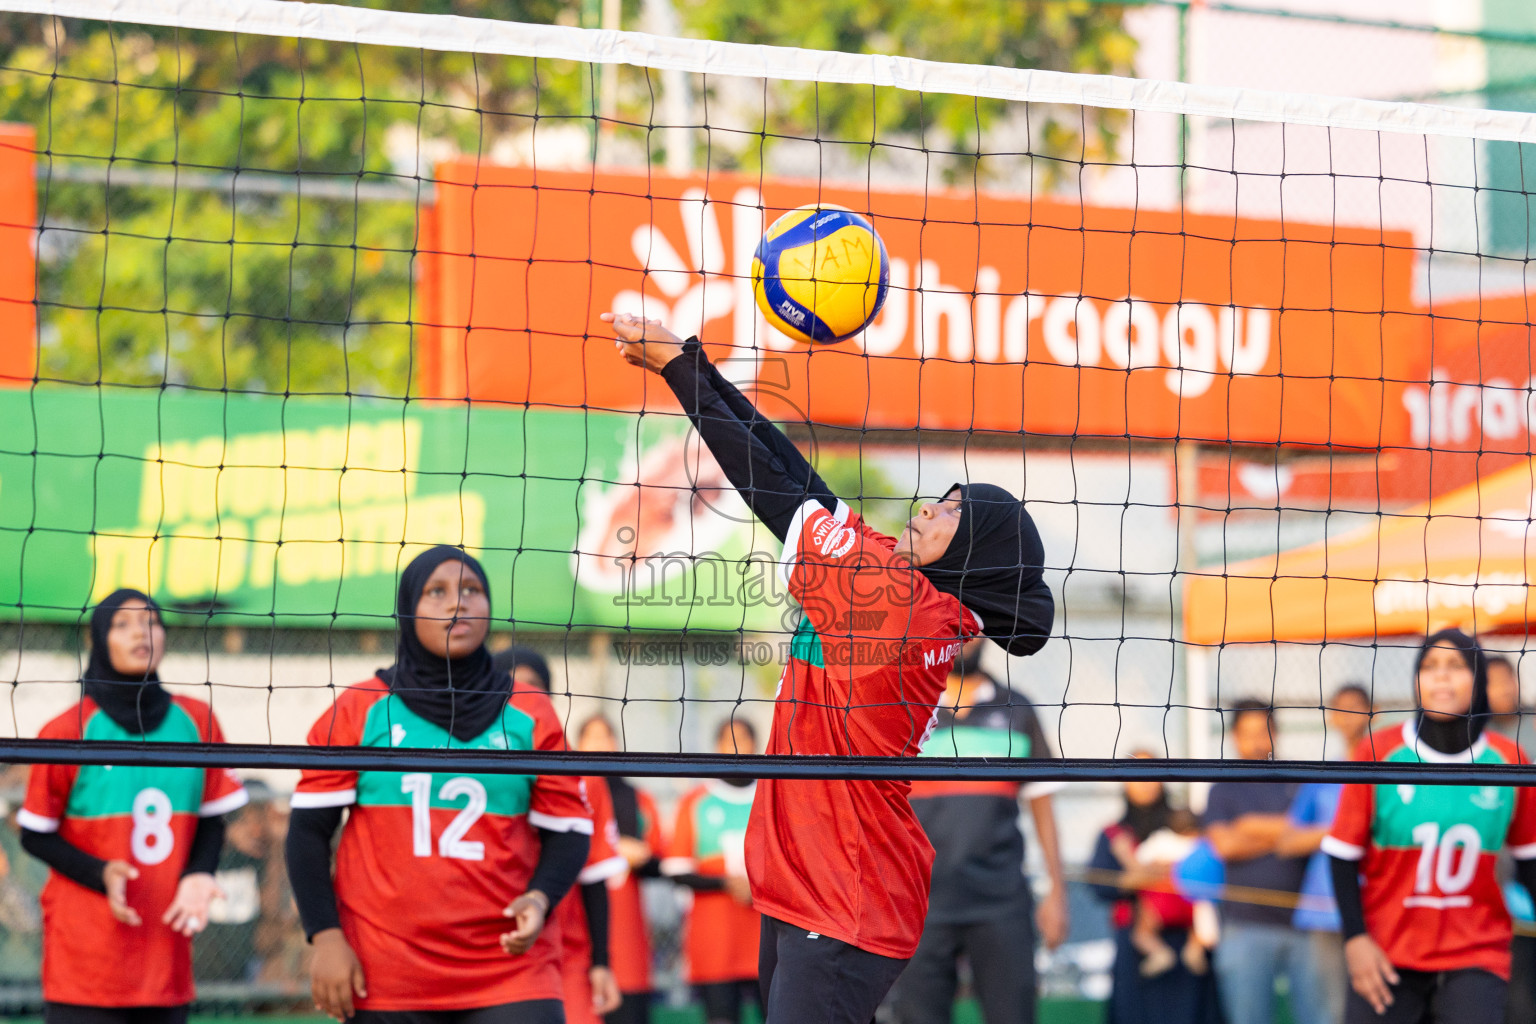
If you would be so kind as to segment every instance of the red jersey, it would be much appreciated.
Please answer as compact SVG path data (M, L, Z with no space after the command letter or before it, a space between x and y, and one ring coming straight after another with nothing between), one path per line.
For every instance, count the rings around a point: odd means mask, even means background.
M1507 979L1510 974L1512 925L1496 875L1497 856L1507 845L1516 859L1536 858L1536 788L1349 784L1344 786L1333 825L1321 848L1329 855L1361 863L1363 905L1368 932L1396 967L1429 972L1482 968ZM1412 722L1371 735L1356 750L1354 759L1409 763L1432 761L1489 764L1525 762L1515 743L1488 730L1461 755L1443 755L1419 741Z
M646 993L652 991L651 968L652 955L639 881L626 867L626 871L609 879L610 931L610 961L621 991L627 995ZM634 787L637 804L639 838L646 843L658 858L665 853L659 813L653 798L644 790Z
M593 815L594 833L586 865L578 876L576 885L557 906L552 915L561 936L560 964L566 1024L602 1024L592 1009L592 991L589 978L592 944L588 920L579 887L609 880L620 875L628 865L617 852L618 830L606 781L600 777L587 777L580 780L588 796Z
M248 794L231 771L137 766L34 765L18 824L35 832L54 833L93 857L131 862L140 875L127 883L127 900L143 920L137 928L116 922L103 895L52 871L42 892L43 932L42 989L47 1001L105 1007L174 1006L189 1003L194 995L190 941L161 922L180 884L198 818L221 815L244 805ZM146 734L128 733L87 698L44 726L39 738L60 740L222 743L224 736L208 704L177 695L160 726Z
M592 815L577 777L496 774L305 770L292 801L293 808L350 806L336 854L335 881L342 929L362 964L369 993L355 1005L367 1010L458 1010L561 997L558 928L546 928L527 953L511 957L500 948L499 937L511 929L503 909L527 888L541 849L535 829L591 833ZM501 716L477 737L465 742L416 715L377 678L349 687L309 732L310 745L519 750L564 750L563 732L548 697L541 691L516 685Z
M870 528L841 501L833 513L814 500L801 507L789 527L781 569L789 591L804 609L779 686L767 753L901 757L917 755L931 728L950 667L965 641L981 632L978 620L952 596L942 593L894 551L894 540ZM746 844L748 873L759 912L887 957L908 958L915 952L926 916L933 851L908 801L909 784L901 781L764 780L759 783Z
M745 840L756 783L742 788L712 780L686 794L679 804L672 842L662 866L663 873L671 875L695 874L710 877L745 874ZM685 948L688 981L696 985L757 979L760 927L760 915L751 906L742 906L725 891L695 891L686 926Z

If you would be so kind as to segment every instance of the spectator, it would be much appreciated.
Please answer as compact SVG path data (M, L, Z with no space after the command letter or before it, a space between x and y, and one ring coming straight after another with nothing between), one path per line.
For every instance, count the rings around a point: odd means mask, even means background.
M1290 810L1290 827L1277 843L1276 853L1282 857L1305 856L1309 857L1301 889L1301 902L1293 917L1293 925L1308 936L1329 1022L1342 1024L1348 983L1338 911L1334 900L1329 859L1319 848L1332 825L1342 787L1336 783L1306 783L1299 788ZM1351 682L1335 692L1326 713L1325 751L1333 761L1349 758L1368 732L1375 708L1365 687Z
M1067 937L1068 913L1051 794L1060 787L1055 783L916 782L911 789L912 806L935 851L929 907L921 942L893 993L896 1020L904 1024L949 1024L958 985L957 965L962 956L969 958L973 987L985 1024L1033 1024L1038 989L1034 959L1037 935L1053 950ZM972 642L969 652L952 666L924 755L1053 758L1036 712L1026 696L998 682L980 668L979 642ZM1025 844L1019 821L1021 797L1028 802L1051 887L1037 910L1025 870Z
M1139 890L1167 887L1167 868L1145 868L1123 873L1114 848L1128 841L1136 846L1170 825L1176 810L1169 802L1162 782L1136 781L1124 783L1125 810L1120 820L1103 831L1098 840L1091 866L1103 878L1105 871L1121 878L1121 885L1097 883L1092 889L1098 898L1112 903L1111 919L1115 935L1115 953L1111 990L1104 1019L1106 1024L1219 1024L1220 1016L1214 976L1193 974L1182 960L1154 977L1146 977L1139 971L1141 958L1131 938ZM1188 927L1164 927L1161 938L1169 948L1184 949L1191 935ZM1137 753L1138 759L1152 756L1146 753Z
M1214 958L1227 1024L1269 1024L1274 1018L1275 983L1282 974L1288 979L1292 1017L1297 1024L1322 1024L1329 1020L1307 936L1292 927L1293 908L1227 899L1222 904L1222 935ZM1227 886L1298 895L1307 864L1305 858L1276 855L1278 843L1289 828L1288 813L1298 788L1291 783L1221 782L1212 786L1205 815L1207 838L1225 866ZM1230 726L1232 742L1240 759L1260 762L1272 759L1275 722L1271 709L1260 701L1239 701L1233 710Z
M267 811L273 799L271 788L257 779L246 783L250 803L227 818L226 840L214 878L223 895L210 902L208 927L193 947L194 975L200 981L240 982L252 980L260 969L257 938L262 912L267 867L274 842L267 826Z

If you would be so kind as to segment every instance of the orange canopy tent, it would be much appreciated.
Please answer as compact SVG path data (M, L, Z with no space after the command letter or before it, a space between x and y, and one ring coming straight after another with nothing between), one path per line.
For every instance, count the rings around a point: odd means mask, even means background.
M1536 621L1530 574L1536 563L1536 458L1495 473L1403 513L1383 513L1376 524L1322 542L1229 566L1223 574L1195 574L1186 585L1184 605L1185 637L1190 643L1317 641L1425 633L1445 626L1459 626L1476 634Z

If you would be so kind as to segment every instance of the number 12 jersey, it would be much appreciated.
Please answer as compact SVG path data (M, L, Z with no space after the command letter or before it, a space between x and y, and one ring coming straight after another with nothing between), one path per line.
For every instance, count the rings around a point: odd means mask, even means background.
M359 1010L464 1010L532 1000L561 998L558 927L551 922L526 954L511 957L500 948L499 937L513 928L503 909L527 888L542 847L536 830L592 832L592 814L578 778L497 774L305 770L292 800L294 808L347 806L351 809L337 849L335 883L342 930L362 964L369 991ZM464 742L415 714L377 678L348 689L310 730L310 745L513 750L564 750L563 733L547 695L517 686L499 719L478 736Z
M1496 875L1497 854L1507 845L1516 859L1536 858L1536 789L1490 786L1348 785L1344 786L1334 823L1321 848L1329 855L1361 863L1363 904L1368 932L1396 967L1429 973L1479 967L1506 979L1510 976L1512 925ZM1368 736L1355 753L1355 760L1413 763L1433 761L1486 764L1521 764L1525 759L1514 742L1487 732L1463 755L1442 755L1420 742L1412 722Z

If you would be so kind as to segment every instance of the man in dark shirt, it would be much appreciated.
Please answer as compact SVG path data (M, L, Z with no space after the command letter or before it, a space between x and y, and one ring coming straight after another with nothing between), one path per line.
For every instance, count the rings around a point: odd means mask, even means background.
M1294 908L1235 897L1249 895L1238 893L1221 904L1222 935L1214 959L1227 1024L1269 1024L1274 1018L1275 980L1282 974L1288 978L1292 1019L1298 1024L1312 1024L1328 1020L1328 1010L1318 997L1324 986L1317 976L1307 935L1291 927ZM1305 872L1306 858L1276 856L1274 848L1288 829L1288 813L1298 786L1287 783L1219 782L1210 790L1204 820L1208 840L1225 865L1225 882L1230 887L1264 890L1281 898L1299 893ZM1271 760L1276 725L1270 707L1258 701L1239 701L1231 712L1230 733L1233 750L1243 760Z
M893 1003L898 1024L950 1024L957 987L957 959L963 954L970 960L974 991L986 1024L1030 1024L1035 1020L1036 984L1034 957L1037 918L1041 937L1052 949L1065 939L1068 922L1051 794L1058 786L1052 783L914 782L910 801L935 850L929 910L919 948L897 984ZM923 756L1054 757L1028 697L996 681L979 667L979 651L974 649L954 665L931 737L924 743ZM1021 795L1029 801L1052 889L1037 911L1024 868L1025 848L1019 820Z

